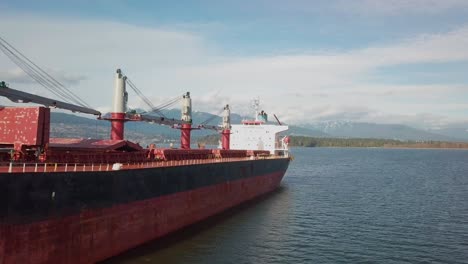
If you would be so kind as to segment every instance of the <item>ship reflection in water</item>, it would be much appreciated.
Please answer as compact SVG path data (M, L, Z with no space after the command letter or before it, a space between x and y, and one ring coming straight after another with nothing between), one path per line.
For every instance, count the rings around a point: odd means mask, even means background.
M259 256L274 254L274 250L281 247L289 232L288 220L292 209L290 202L291 196L287 184L271 193L232 209L215 217L180 231L163 239L152 242L104 262L105 264L130 263L235 263L235 258L230 261L228 256L235 256L242 252L244 263L261 263ZM251 246L253 241L258 249L254 252L250 250L246 251L246 247ZM264 241L268 241L268 246L263 245Z

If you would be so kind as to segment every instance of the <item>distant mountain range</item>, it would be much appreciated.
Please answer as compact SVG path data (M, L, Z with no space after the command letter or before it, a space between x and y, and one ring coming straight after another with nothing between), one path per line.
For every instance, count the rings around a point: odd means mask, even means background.
M435 129L433 129L427 130L433 133L440 134L452 137L461 139L465 141L468 141L468 123L454 123L456 124L451 124Z
M357 122L337 121L331 121L327 122L321 122L305 125L305 127L321 131L330 137L347 138L376 138L387 139L404 140L425 141L429 140L440 141L468 141L468 131L464 134L459 131L456 131L460 133L442 133L448 131L438 130L432 130L426 131L421 129L417 129L406 125L394 124L382 124Z
M392 124L361 123L341 121L332 121L328 122L319 122L310 124L306 124L302 126L290 125L289 135L316 137L355 138L374 138L404 140L423 141L431 140L438 141L468 141L468 125L464 124L427 131L404 125ZM110 126L108 122L88 118L60 112L53 112L51 116L51 135L54 137L76 137L109 138ZM125 124L126 130L126 137L131 140L145 144L152 142L159 142L171 140L178 140L181 132L170 127L140 122L128 122ZM206 124L213 125L221 124L221 118L212 114L203 112L193 112L193 124L200 124L208 120L212 120ZM216 133L215 131L209 130L200 130L192 132L194 139ZM164 112L165 117L180 119L180 111L175 109ZM239 123L244 119L241 115L235 114L231 114L231 120L233 124Z

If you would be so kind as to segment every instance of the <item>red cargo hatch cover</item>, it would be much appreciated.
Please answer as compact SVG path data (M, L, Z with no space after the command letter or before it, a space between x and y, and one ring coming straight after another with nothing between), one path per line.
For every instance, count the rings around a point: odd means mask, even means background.
M71 138L50 138L49 149L66 150L68 149L73 150L84 150L91 151L89 150L109 151L118 150L135 151L142 150L142 147L138 144L125 140L113 140L93 139Z

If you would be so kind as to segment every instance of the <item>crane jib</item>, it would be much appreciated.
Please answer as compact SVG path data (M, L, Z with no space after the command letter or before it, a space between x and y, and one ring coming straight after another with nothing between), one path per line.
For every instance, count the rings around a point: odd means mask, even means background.
M0 96L5 97L14 102L21 103L31 103L40 104L45 106L69 110L73 112L78 112L87 114L91 114L100 116L101 112L93 109L80 106L60 101L40 96L13 89L6 86L4 82L1 82L0 89Z

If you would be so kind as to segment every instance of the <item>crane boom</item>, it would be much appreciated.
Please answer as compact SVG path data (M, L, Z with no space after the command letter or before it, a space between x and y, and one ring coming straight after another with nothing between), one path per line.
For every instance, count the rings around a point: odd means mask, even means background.
M177 127L187 122L178 119L162 117L149 115L140 114L136 114L126 113L126 117L128 118L128 121L140 121L158 124L170 126L174 128L179 128ZM222 129L221 127L213 125L198 125L192 128L193 129L208 129L218 131Z
M214 125L208 125L200 124L202 125L198 125L198 128L202 129L206 129L218 131L222 130L222 127Z
M146 122L153 123L170 126L182 125L185 122L181 120L170 118L160 117L148 115L140 114L131 114L127 113L126 115L129 121L142 121Z
M87 114L91 114L99 116L101 115L101 112L93 109L72 104L40 96L13 89L8 87L4 82L0 82L0 96L4 96L13 102L20 103L34 103L43 105L48 107L52 107L69 110L73 112L78 112Z

